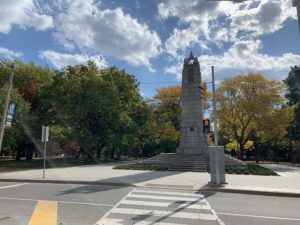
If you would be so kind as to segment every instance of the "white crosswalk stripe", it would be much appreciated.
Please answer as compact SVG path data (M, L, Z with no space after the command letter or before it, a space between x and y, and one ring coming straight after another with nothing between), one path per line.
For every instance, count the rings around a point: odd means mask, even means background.
M134 189L129 193L117 204L100 219L95 225L152 225L178 225L189 224L194 225L198 224L209 225L224 225L224 223L220 220L203 195L196 193L165 191L149 189Z

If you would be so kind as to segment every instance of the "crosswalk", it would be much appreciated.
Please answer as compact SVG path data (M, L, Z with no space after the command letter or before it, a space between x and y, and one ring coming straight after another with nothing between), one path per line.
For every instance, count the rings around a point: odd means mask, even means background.
M133 189L130 193L129 193L118 203L99 220L95 225L164 225L181 225L185 224L192 225L197 225L201 224L206 225L225 225L220 219L202 194L177 191L164 191L157 189Z

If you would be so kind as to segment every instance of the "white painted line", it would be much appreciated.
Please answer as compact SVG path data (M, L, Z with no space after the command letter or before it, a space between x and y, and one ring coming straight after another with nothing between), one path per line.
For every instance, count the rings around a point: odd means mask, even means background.
M4 189L16 187L22 186L27 184L29 183L23 183L19 184L5 186L1 186L0 189Z
M58 203L64 204L68 204L83 205L87 205L98 206L102 206L113 207L114 205L102 203L89 203L79 202L63 201L58 201Z
M132 192L137 193L141 193L158 194L163 194L172 195L176 196L175 195L184 196L195 197L202 198L205 196L201 194L189 193L185 193L177 192L169 191L171 192L160 191L144 190L135 190Z
M100 221L102 222L97 224L102 225L134 225L152 225L156 224L163 225L181 225L183 224L171 223L166 223L160 222L156 223L152 221L139 221L133 220L127 219L129 220L117 219L113 219L107 218Z
M111 207L115 205L100 203L89 203L79 202L63 201L57 201L58 203L67 204L84 205L100 206L104 206ZM5 200L9 200L26 201L31 201L36 202L41 200L39 199L34 199L18 198L2 197L0 197L0 199Z
M203 201L202 197L201 199L196 198L180 197L158 196L143 195L139 195L133 194L130 193L127 197L137 198L152 199L165 200L182 201L188 201L203 202Z
M131 209L119 208L115 208L111 210L111 213L123 214L132 215L148 215L161 217L164 216L175 218L195 219L208 220L216 221L217 219L218 218L214 215L210 214L190 213L183 212L169 211L149 210Z
M293 218L277 217L265 216L253 215L241 214L227 213L223 213L221 212L217 214L222 215L235 216L242 217L246 217L259 218L268 219L281 220L296 221L300 221L300 218Z
M209 208L210 208L213 215L216 216L217 220L216 220L219 225L225 225L225 224L218 216L214 209L210 206L209 202L205 199L204 200Z
M177 209L182 208L193 209L206 210L210 210L210 207L206 205L192 204L191 205L186 203L181 204L179 203L172 203L160 202L140 201L128 200L124 200L120 203L123 204L132 205L145 206L149 206L166 207L172 207Z
M119 206L117 205L120 205L122 201L126 199L127 197L131 192L130 192L122 198L119 202L120 203L118 203L114 206L113 207L113 208L105 213L104 216L101 217L99 221L94 224L96 225L105 225L107 224L101 222L104 221L111 212L113 210Z

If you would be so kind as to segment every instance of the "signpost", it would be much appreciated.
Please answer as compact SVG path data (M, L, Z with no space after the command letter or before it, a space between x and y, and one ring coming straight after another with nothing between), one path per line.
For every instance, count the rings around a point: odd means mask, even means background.
M43 178L45 178L46 161L46 151L47 143L49 139L49 126L43 126L42 129L42 141L44 144L43 160Z

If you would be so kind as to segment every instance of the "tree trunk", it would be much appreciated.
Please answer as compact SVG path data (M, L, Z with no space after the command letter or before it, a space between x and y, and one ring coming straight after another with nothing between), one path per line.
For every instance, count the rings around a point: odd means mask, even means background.
M240 146L239 152L240 150L239 159L242 160L243 160L244 151L244 147L242 143L239 143L239 148Z
M15 160L18 160L18 162L21 158L21 148L19 147L17 147L16 155Z

